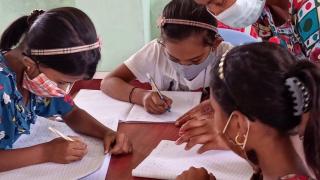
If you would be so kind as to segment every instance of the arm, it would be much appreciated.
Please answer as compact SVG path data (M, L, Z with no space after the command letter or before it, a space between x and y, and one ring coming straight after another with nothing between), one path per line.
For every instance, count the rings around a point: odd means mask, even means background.
M133 90L134 86L130 85L129 82L137 78L134 75L124 63L122 65L105 77L101 84L101 90L105 93L114 98L123 101L129 102L130 93L132 93L131 98L131 102L143 106L149 113L156 114L161 114L166 112L167 107L167 103L170 107L173 101L165 96L165 102L161 100L158 94L154 92L150 92L150 91L138 88L134 89Z
M123 101L129 102L129 96L131 91L134 86L133 86L128 83L137 78L134 75L128 68L125 64L122 64L116 69L103 79L102 83L101 84L101 90L105 93L114 98ZM134 96L132 96L132 103L134 103L143 106L143 98L148 92L147 90L143 90L143 89L138 88L134 90Z
M85 111L81 109L76 106L74 106L73 110L64 116L63 117L67 125L77 132L82 133L86 135L98 138L103 140L104 142L105 153L111 152L109 153L114 154L130 153L132 150L132 146L127 136L121 133L117 133L103 125Z

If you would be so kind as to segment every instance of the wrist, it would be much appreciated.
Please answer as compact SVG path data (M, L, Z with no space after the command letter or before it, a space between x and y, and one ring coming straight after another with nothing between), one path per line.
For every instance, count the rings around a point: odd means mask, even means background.
M51 154L50 149L49 145L50 146L48 142L46 143L45 143L38 145L39 152L40 156L40 163L43 163L50 162L50 158Z
M145 96L150 92L148 91L143 89L137 88L136 88L132 94L131 98L131 102L135 104L137 104L143 106L143 100Z

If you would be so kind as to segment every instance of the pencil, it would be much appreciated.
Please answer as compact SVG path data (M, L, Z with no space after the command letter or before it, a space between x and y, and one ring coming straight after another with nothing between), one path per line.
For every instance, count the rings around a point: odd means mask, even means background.
M164 101L168 108L166 109L169 113L170 111L170 107L167 102L166 102L164 97L158 88L153 79L148 72L146 75L149 80L149 81L151 85L156 91L160 98L160 99Z
M75 141L73 139L63 134L59 131L56 129L52 127L48 127L48 129L59 136L68 141Z

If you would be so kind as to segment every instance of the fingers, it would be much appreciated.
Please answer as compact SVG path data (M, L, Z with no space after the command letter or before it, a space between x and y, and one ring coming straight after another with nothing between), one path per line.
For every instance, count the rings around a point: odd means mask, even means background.
M122 149L123 149L124 144L126 141L127 140L125 135L123 134L119 134L116 138L116 142L114 146L114 147L111 148L110 153L111 154L120 154Z
M205 120L200 119L198 120L192 120L187 122L182 126L181 127L179 131L179 133L183 134L184 133L187 131L191 130L192 129L198 128L206 125L209 126L210 126L209 122Z
M179 138L176 142L177 145L179 145L185 142L188 142L190 138L197 136L199 136L207 133L207 128L205 127L199 127L201 128L197 128L193 129L181 134L178 134L182 137L179 137Z
M104 146L105 154L109 153L111 148L111 145L115 142L115 138L117 137L114 136L106 136L104 139Z
M189 150L197 144L205 144L211 141L213 137L210 135L202 135L198 136L190 138L188 142L185 147L185 150Z

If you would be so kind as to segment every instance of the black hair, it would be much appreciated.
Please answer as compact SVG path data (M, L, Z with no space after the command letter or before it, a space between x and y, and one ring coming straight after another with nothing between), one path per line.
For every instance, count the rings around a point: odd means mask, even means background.
M200 5L192 0L171 0L165 7L162 13L162 16L167 19L176 19L189 20L208 24L216 27L217 23L216 19L209 13L204 5ZM206 29L199 27L185 25L173 24L165 24L161 29L161 36L163 40L176 40L180 41L194 35L203 35L203 42L205 46L214 46L215 41L216 37L216 32Z
M316 65L306 60L299 61L287 50L275 44L265 42L263 43L254 43L233 48L226 56L223 68L224 79L222 81L219 76L219 63L216 64L212 72L212 80L211 84L212 90L212 94L225 112L230 115L234 110L238 110L248 116L251 121L257 120L276 129L281 133L286 134L300 124L303 116L294 116L294 100L291 93L285 84L285 80L290 77L296 77L305 84L311 96L311 101L310 118L306 127L304 137L304 149L308 165L312 168L318 179L320 178L320 88L320 72Z
M100 49L95 49L87 51L69 54L44 56L30 55L30 49L43 49L64 48L85 45L94 43L98 40L95 28L89 17L79 9L71 7L63 7L50 10L45 12L41 11L37 11L28 16L22 16L12 23L3 33L0 42L0 50L9 50L17 45L22 45L24 50L25 54L38 63L58 71L65 74L77 76L78 75L85 75L86 78L90 79L94 75L98 63L101 58Z

